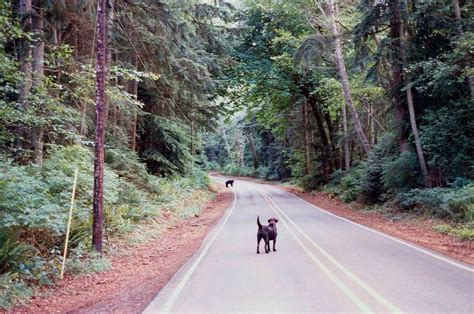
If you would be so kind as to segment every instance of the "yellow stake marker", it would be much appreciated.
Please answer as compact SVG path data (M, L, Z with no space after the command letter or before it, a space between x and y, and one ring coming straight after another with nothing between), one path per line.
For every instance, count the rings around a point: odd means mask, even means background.
M63 279L65 267L66 258L68 245L69 236L72 220L72 215L74 202L76 187L77 177L78 173L78 169L75 170L73 185L73 188L71 198L69 216L66 234L65 246L64 249L62 265L60 277L61 281Z

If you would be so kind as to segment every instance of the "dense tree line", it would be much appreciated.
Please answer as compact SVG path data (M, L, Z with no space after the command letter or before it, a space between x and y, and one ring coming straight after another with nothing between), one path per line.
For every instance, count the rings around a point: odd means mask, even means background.
M243 30L231 53L236 64L226 70L228 86L221 93L234 112L226 121L221 121L223 131L208 136L206 151L212 166L234 174L258 175L268 179L292 180L308 189L323 189L351 201L358 198L368 203L394 202L403 208L424 208L435 213L457 219L473 219L472 195L474 114L472 80L473 6L467 1L404 1L396 0L374 1L249 1L238 18Z
M107 48L108 74L107 143L127 147L144 158L151 169L157 174L184 173L191 160L188 148L192 129L198 130L212 126L219 108L210 101L217 86L215 79L225 61L223 24L213 23L214 18L224 22L231 7L210 5L196 1L141 2L109 0L107 4L107 25L108 31ZM2 77L2 150L13 155L18 163L34 162L41 164L50 144L63 144L88 140L93 132L94 109L92 102L95 90L93 66L95 62L95 1L25 1L2 2L2 55L4 63Z

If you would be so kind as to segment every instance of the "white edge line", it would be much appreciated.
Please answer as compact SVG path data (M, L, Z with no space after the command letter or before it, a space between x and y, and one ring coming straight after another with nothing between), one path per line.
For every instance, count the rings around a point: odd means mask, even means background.
M317 206L293 194L282 189L278 189L290 195L327 214L344 221L357 226L371 232L392 240L398 243L406 246L428 255L435 258L468 271L474 273L474 268L469 267L453 261L444 257L438 255L416 246L394 237L365 226L342 217L332 213Z
M237 194L233 188L234 200L232 205L228 211L227 210L227 215L222 222L200 254L195 260L191 267L187 270L185 274L182 278L179 283L173 291L173 292L164 305L160 310L159 308L159 313L169 313L169 312L182 291L192 275L197 268L203 258L221 231L231 215L234 209L236 202L237 198ZM146 312L147 310L143 311Z
M325 257L335 266L338 268L355 283L378 302L382 305L388 308L391 313L401 313L402 311L396 307L396 306L380 293L375 290L345 267L338 261L321 247L309 236L278 206L275 202L267 193L263 192L263 194L267 197L267 201L272 203L275 208L280 214L280 215L286 219L288 223L292 225L299 233Z

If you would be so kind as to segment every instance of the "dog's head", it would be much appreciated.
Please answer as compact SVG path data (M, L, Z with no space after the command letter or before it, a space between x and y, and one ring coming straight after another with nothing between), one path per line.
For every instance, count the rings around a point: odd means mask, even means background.
M269 220L268 218L268 223L271 225L276 224L278 221L278 219L274 218L270 218Z

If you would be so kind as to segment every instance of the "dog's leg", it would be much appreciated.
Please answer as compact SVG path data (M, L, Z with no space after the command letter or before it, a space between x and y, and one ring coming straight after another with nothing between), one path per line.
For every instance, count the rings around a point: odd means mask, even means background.
M269 253L270 251L270 241L268 235L266 235L265 237L264 235L265 247L265 253Z
M275 247L276 243L276 237L273 241L273 251L276 251Z
M262 237L263 236L259 235L257 237L257 254L260 254L259 248L259 244L262 239Z

